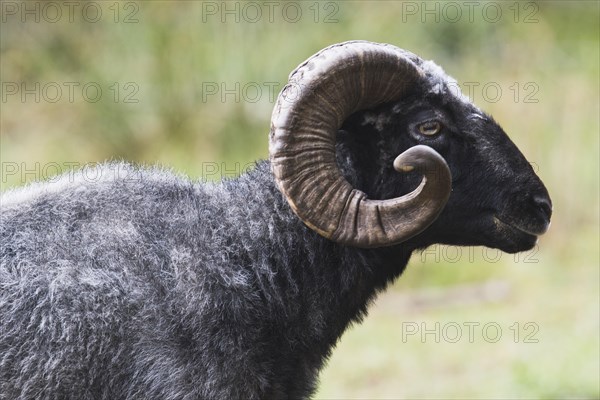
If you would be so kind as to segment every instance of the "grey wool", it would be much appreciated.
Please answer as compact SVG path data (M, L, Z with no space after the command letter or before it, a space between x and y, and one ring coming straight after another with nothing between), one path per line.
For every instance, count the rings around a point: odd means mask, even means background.
M336 306L356 308L357 304L339 304L333 294L339 285L348 297L357 283L348 279L334 263L344 260L343 250L321 240L293 215L271 180L268 163L261 163L249 175L219 184L197 184L161 169L141 169L121 162L62 176L59 191L36 185L4 194L2 201L0 292L0 399L196 399L215 398L224 399L302 397L308 393L305 382L312 382L322 361L319 355L306 356L333 343L338 333L330 332Z
M300 220L277 186L270 161L258 161L252 170L237 178L215 183L193 181L161 167L139 167L124 163L107 163L66 174L52 182L39 182L3 193L0 199L0 400L58 399L152 399L175 400L210 399L306 399L314 393L319 372L348 325L361 322L375 296L402 273L413 251L438 243L491 246L511 253L531 248L549 223L550 206L549 194L524 157L497 123L466 99L449 94L450 79L434 63L423 64L422 82L403 98L348 116L336 134L335 155L341 176L372 199L390 199L410 193L420 183L418 172L400 174L392 165L395 156L418 144L430 147L442 156L452 174L452 193L436 220L415 236L399 244L370 248L342 245L317 233Z

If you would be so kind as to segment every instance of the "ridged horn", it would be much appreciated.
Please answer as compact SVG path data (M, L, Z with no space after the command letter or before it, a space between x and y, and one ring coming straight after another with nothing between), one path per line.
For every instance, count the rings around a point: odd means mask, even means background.
M419 81L424 79L424 72L410 59L416 56L390 45L359 41L352 41L329 46L308 59L290 74L289 81L279 95L272 116L269 151L272 168L277 184L293 210L306 225L328 239L347 245L366 248L388 246L402 242L422 231L436 219L446 203L451 191L451 176L446 162L436 151L426 146L414 146L403 153L394 161L394 167L400 172L417 171L423 175L421 183L414 191L398 198L386 200L369 200L365 193L352 187L337 168L335 148L336 132L348 116L357 111L369 109L381 104L398 100Z

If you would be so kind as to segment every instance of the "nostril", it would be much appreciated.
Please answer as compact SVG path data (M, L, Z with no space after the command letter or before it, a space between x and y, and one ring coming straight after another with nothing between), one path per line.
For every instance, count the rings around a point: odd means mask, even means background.
M552 205L549 198L547 196L535 195L533 197L533 201L536 206L542 211L547 218L549 220L552 214Z

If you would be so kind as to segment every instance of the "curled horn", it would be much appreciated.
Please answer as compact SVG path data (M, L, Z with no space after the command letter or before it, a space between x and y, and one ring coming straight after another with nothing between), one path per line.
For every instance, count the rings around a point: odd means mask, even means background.
M432 148L420 145L410 148L395 159L394 168L400 172L415 171L423 175L420 185L413 191L403 196L386 200L369 200L365 193L352 187L341 174L336 162L335 144L337 131L347 117L355 112L400 99L425 76L413 60L416 56L390 45L359 41L351 41L327 47L304 62L290 74L289 81L279 95L272 116L269 147L272 169L278 186L293 210L306 225L325 237L342 244L366 248L388 246L402 242L421 232L436 219L446 203L451 191L451 175L445 160Z

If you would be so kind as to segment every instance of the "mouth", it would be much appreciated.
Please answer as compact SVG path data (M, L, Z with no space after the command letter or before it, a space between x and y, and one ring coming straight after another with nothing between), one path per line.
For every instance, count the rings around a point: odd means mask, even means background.
M536 237L545 233L549 228L550 222L542 224L532 225L526 226L522 224L513 223L507 222L501 219L497 216L494 216L493 219L497 227L501 230L509 230L516 231L523 234Z
M538 235L546 231L547 227L526 227L513 223L509 223L502 220L496 216L493 216L493 222L496 227L496 232L498 232L502 235L503 239L500 243L496 242L496 245L499 249L508 253L515 253L529 250L537 244L538 240Z

